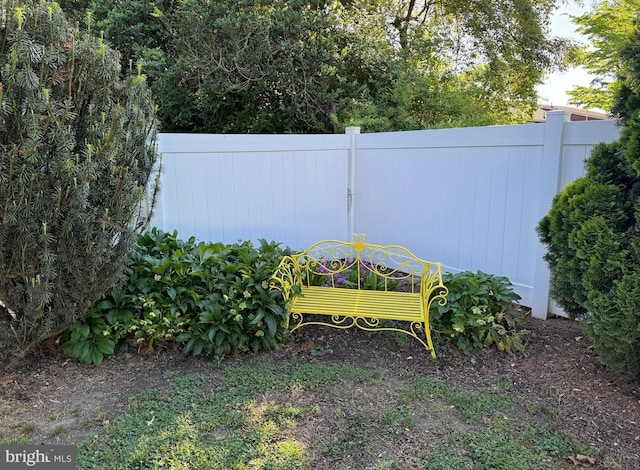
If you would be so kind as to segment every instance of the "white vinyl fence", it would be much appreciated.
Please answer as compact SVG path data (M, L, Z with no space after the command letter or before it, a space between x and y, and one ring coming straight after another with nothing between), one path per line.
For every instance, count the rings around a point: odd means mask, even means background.
M532 307L534 316L546 318L549 312L562 315L562 311L549 302L549 274L535 228L550 207L553 198L567 183L584 174L583 163L596 143L616 140L620 132L613 121L568 122L563 112L550 112L544 124L364 134L350 127L344 135L233 135L161 134L159 144L164 166L161 196L152 224L166 231L177 230L181 238L194 236L203 241L231 243L241 240L271 239L297 250L323 239L348 239L351 233L366 233L370 243L403 245L422 259L442 262L449 271L477 270L509 277L522 297L521 304Z
M350 137L346 135L324 135L320 136L292 135L287 136L174 134L161 134L158 144L163 155L163 170L160 200L152 224L166 231L178 230L181 238L193 236L203 241L233 243L239 240L276 240L286 246L298 249L324 238L343 238L346 234L346 206L347 166L349 158Z

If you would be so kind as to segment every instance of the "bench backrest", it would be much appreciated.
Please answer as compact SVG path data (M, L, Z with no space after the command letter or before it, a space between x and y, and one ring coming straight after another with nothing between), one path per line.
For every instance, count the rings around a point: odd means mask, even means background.
M441 277L442 268L440 263L433 263L422 260L403 247L394 245L384 246L365 243L366 235L353 235L350 242L327 240L316 243L302 253L290 256L303 274L303 282L307 285L323 285L329 287L347 287L361 289L372 289L389 291L394 290L409 292L426 292L442 282Z

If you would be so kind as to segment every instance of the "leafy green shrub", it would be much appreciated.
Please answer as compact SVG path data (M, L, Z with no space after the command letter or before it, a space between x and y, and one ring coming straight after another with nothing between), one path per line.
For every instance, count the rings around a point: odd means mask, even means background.
M284 327L287 313L280 291L270 289L270 280L283 256L289 254L288 250L283 250L275 243L262 240L258 250L249 242L227 246L220 244L208 245L206 253L210 253L213 258L212 267L201 275L213 289L206 297L203 311L191 321L190 328L176 339L185 343L185 351L198 355L203 351L218 356L223 356L235 350L256 352L262 349L271 350L289 338L289 330Z
M464 352L469 352L474 348L488 347L495 345L499 350L511 353L524 351L526 344L526 332L523 328L530 315L516 316L508 308L521 297L514 292L511 282L505 277L491 275L479 271L475 273L467 271L454 274L448 273L443 274L443 281L449 290L446 305L433 304L430 314L432 332L436 341L451 340Z
M0 337L26 350L37 346L42 340L55 335L86 315L88 310L120 277L142 226L148 221L147 186L154 178L154 167L157 162L155 109L142 74L122 79L118 53L99 39L73 28L55 2L7 0L0 4Z
M124 283L120 287L111 289L103 300L95 305L84 320L70 328L68 340L63 346L65 352L86 362L98 364L120 344L128 340L134 341L139 347L152 348L161 342L174 341L184 344L184 352L197 355L203 352L222 357L234 351L255 351L274 348L288 338L288 330L283 326L287 314L280 294L269 288L269 280L283 256L288 253L273 242L261 241L260 247L255 248L251 242L229 245L218 243L196 243L194 237L186 241L178 239L176 233L170 234L154 228L140 238Z
M114 354L119 332L112 325L108 324L107 320L103 314L102 316L103 308L101 304L108 303L108 301L103 301L96 307L92 307L83 320L76 323L70 327L66 334L68 341L64 343L62 347L65 353L82 360L87 363L99 365L103 360L105 356L110 356Z

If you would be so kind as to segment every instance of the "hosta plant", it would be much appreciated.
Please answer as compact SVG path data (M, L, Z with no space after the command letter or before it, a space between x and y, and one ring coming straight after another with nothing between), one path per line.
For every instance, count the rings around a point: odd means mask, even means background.
M262 240L257 248L250 242L227 245L220 243L197 243L193 237L185 241L178 238L176 233L167 233L154 229L141 236L122 285L109 291L105 298L94 305L85 320L73 326L64 347L66 352L87 362L98 364L119 345L133 344L139 349L153 348L162 343L182 343L185 352L196 355L204 353L222 357L234 351L255 351L274 348L288 339L288 331L284 326L286 314L281 294L269 288L269 280L284 255L288 252L275 243Z
M498 350L510 353L525 351L527 335L524 325L529 318L530 314L521 315L515 314L510 307L521 298L514 290L508 278L480 272L467 271L454 274L448 273L443 274L443 281L449 290L446 305L433 304L430 314L432 331L435 339L440 341L451 340L464 352L469 352L475 348L495 346Z

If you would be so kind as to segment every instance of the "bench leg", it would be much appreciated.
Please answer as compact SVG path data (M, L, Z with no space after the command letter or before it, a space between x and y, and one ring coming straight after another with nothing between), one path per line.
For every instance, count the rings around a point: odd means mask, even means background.
M391 327L384 327L379 325L379 319L347 316L335 316L315 314L322 318L328 316L332 320L322 321L305 321L304 314L296 312L291 312L290 315L293 325L290 332L293 332L304 325L314 325L325 326L340 329L347 329L355 326L360 329L366 331L387 331L400 332L408 335L419 341L426 350L430 352L433 359L437 358L432 342L429 326L427 322L415 321L409 323L408 329L404 329ZM289 328L289 316L286 324ZM426 341L421 337L425 337Z
M433 359L437 358L433 345L431 337L429 323L425 321L424 326L424 331L427 342L427 348L430 352Z

